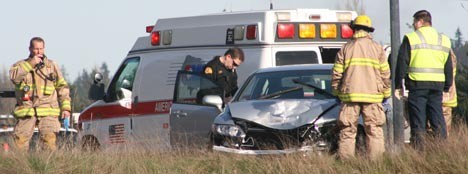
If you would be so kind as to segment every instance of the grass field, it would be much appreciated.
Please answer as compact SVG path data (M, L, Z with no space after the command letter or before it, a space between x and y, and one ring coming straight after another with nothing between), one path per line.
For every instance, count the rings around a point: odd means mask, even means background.
M60 150L53 152L41 152L21 153L13 151L5 153L0 153L0 174L19 173L139 173L468 173L468 127L455 127L446 144L430 143L424 152L415 151L409 147L405 147L398 153L388 153L375 161L371 161L361 157L344 161L338 160L332 155L301 154L266 156L246 156L222 153L211 152L204 150L177 150L161 152L140 152L123 150L119 152L102 151L94 152L82 152L79 148L68 150Z

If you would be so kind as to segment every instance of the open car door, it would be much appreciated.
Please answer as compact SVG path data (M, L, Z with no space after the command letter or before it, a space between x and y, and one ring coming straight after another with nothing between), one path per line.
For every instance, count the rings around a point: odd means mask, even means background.
M179 71L177 77L174 92L173 103L170 111L171 145L180 145L184 146L189 145L205 145L204 142L208 142L208 135L215 117L221 112L219 108L213 105L208 105L203 103L203 98L208 95L211 95L223 96L223 90L220 88L213 82L209 79L198 73L183 71Z

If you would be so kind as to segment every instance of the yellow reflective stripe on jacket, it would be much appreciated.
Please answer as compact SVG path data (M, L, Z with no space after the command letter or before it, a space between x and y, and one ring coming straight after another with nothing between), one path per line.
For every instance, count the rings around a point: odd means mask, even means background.
M346 69L350 66L368 66L372 67L376 69L381 69L381 65L382 66L379 61L379 60L372 58L352 58L345 61L344 69Z
M369 36L369 32L367 32L363 30L359 30L353 34L353 38L361 38Z
M61 102L61 109L64 110L70 111L71 109L71 105L69 100L65 100Z
M333 69L333 70L341 73L344 72L344 66L341 64L335 63Z
M418 44L411 45L411 50L422 49L427 49L441 51L446 52L450 52L450 47L445 46L442 42L443 40L443 36L440 34L438 34L437 40L437 44L434 43L432 44L427 43L423 33L420 30L415 31L421 42ZM425 29L421 30L424 31L424 30Z
M37 116L59 116L60 114L60 109L58 108L36 108L37 114ZM18 109L14 111L14 115L17 117L34 116L35 113L33 108L21 108L23 109Z
M388 63L389 62L385 62L381 64L380 65L380 69L381 71L385 71L389 69L390 69L390 67Z
M25 61L25 62L20 63L20 66L27 72L31 72L29 71L33 70L33 68L29 63Z
M27 84L22 83L18 85L16 85L15 89L21 91L22 91ZM36 89L36 85L34 84L32 85L28 85L30 88L30 90L35 90Z
M55 91L55 87L53 86L41 86L40 90L41 92L42 93L46 95L50 95L51 94Z
M385 90L383 94L385 98L387 98L391 96L391 89L386 89L388 90Z
M384 95L380 94L372 94L356 93L352 93L350 94L339 94L339 97L341 101L346 102L357 102L374 103L381 103L384 97Z
M445 81L444 67L448 57L451 45L450 41L448 37L444 36L431 27L422 27L416 31L406 35L410 43L411 49L411 55L408 74L409 78L416 81L430 81L441 82Z
M15 86L17 87L15 89L19 91L23 90L24 86L27 86L23 83L21 83Z
M457 102L457 97L456 88L453 86L452 86L449 91L449 97L450 97L448 101L444 101L442 102L443 106L452 107L457 107L458 103ZM454 67L453 76L454 78L456 75L456 67ZM455 80L454 83L453 85L455 85Z
M55 87L57 88L63 86L67 86L67 83L64 78L62 78L58 79L55 83Z
M457 97L455 94L455 97L451 100L444 102L443 101L443 106L454 107L458 106L457 105Z

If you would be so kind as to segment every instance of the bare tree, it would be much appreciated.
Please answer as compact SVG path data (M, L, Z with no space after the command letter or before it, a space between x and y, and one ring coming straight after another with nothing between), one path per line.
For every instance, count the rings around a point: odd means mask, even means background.
M357 15L365 15L365 11L364 0L346 0L346 3L342 4L340 2L337 6L338 9L345 10L350 10L355 11L359 14Z

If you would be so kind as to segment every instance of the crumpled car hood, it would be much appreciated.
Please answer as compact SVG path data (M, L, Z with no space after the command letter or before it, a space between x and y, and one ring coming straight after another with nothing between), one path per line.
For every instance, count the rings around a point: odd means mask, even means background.
M285 100L256 100L241 102L234 102L229 105L230 112L232 117L250 121L274 129L293 129L310 123L325 110L336 103L333 99L322 100L314 99L287 99Z

